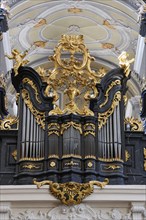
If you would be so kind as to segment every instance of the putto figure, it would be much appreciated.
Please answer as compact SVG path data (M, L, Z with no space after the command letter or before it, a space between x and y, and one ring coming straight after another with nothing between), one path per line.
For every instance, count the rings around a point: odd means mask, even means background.
M18 51L17 49L13 49L12 52L12 54L10 55L6 55L8 54L4 55L9 59L11 59L15 60L14 68L15 76L19 75L18 74L18 71L19 67L24 65L28 63L30 61L26 60L23 60L24 58L28 53L27 49L23 54Z
M118 58L120 67L124 69L125 75L128 76L130 72L130 65L133 61L134 63L134 58L133 58L130 60L128 60L129 54L125 51L123 51L119 56Z

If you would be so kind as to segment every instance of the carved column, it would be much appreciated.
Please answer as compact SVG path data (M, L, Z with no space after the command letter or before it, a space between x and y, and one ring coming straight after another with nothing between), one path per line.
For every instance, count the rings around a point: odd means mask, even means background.
M8 203L0 203L0 219L3 220L9 220L10 212L10 204Z
M132 214L132 219L135 220L143 220L143 218L145 211L145 203L143 202L132 202L132 206L131 210Z

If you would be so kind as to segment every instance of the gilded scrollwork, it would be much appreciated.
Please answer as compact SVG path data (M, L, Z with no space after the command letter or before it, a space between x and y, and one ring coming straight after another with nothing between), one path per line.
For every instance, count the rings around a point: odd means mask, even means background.
M41 112L36 109L35 108L32 103L30 99L30 97L28 91L25 89L23 89L22 92L22 97L25 103L30 110L32 114L33 114L35 118L37 123L44 129L45 129L45 122L44 124L45 118L45 113L43 112Z
M29 170L34 169L39 169L41 167L33 164L24 164L26 165L21 166L26 169L31 169Z
M101 113L98 114L98 125L99 129L104 125L106 124L107 120L109 117L109 116L113 114L115 108L119 103L119 102L121 99L121 92L119 91L117 92L116 92L113 98L113 100L112 104L109 109L105 112Z
M108 87L104 96L105 96L105 100L99 107L101 108L107 104L109 96L109 93L112 88L117 85L121 85L121 81L119 80L114 80L116 81L112 81L111 83Z
M39 188L44 185L46 184L50 186L50 192L65 205L73 205L80 204L85 197L89 195L93 192L94 188L93 186L95 185L101 188L105 187L109 182L108 178L104 180L104 182L95 181L91 181L88 183L66 182L68 183L53 183L52 181L46 180L39 182L35 179L34 179L33 183Z
M103 167L107 170L116 170L121 168L121 166L117 165L113 164L115 165L110 165Z
M105 69L100 69L97 73L91 69L91 62L94 61L94 58L90 56L89 52L84 43L83 35L73 35L71 36L67 35L63 35L58 45L55 49L54 55L49 58L50 60L54 62L54 69L48 71L47 78L46 77L46 73L41 69L39 69L39 73L46 79L47 84L46 88L44 92L45 96L52 97L53 99L54 109L50 111L49 115L57 115L68 114L72 113L82 115L95 115L89 108L86 102L89 102L90 99L95 99L98 95L98 91L95 85L100 82L101 79L106 73ZM67 95L68 99L64 109L62 110L55 104L58 99L58 90L64 91L64 95ZM79 108L76 102L77 98L81 93L85 103L83 110ZM62 53L69 52L71 56L68 58L62 58ZM81 59L77 59L76 53L81 53Z
M17 130L18 128L18 124L19 120L18 117L12 116L7 116L9 117L4 118L6 119L0 120L0 130ZM14 125L16 124L16 125L13 129L12 126Z
M140 120L136 119L133 117L129 118L125 118L124 123L125 121L126 126L128 123L130 126L130 130L133 131L142 131L143 129L142 122Z
M35 91L35 95L36 99L39 104L41 103L41 101L39 97L37 86L35 85L33 81L28 78L24 78L22 82L25 83L29 84L34 90Z
M61 125L61 134L63 134L65 130L69 129L68 128L72 126L74 128L78 130L79 130L80 134L82 134L82 129L81 124L73 122L73 121L69 122L68 122Z

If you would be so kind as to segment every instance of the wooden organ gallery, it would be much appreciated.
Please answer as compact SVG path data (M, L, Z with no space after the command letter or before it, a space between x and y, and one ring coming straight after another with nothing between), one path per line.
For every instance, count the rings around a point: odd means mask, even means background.
M49 58L54 63L54 68L49 70L41 68L35 70L28 66L24 66L29 62L25 58L25 54L21 54L17 50L13 50L12 54L9 58L14 59L15 63L12 72L12 83L17 93L18 114L18 118L2 117L0 123L1 161L1 179L2 185L7 184L35 184L39 187L44 184L49 184L52 192L68 187L68 192L75 188L92 193L93 189L87 190L91 185L95 184L101 187L107 184L115 185L132 184L146 184L146 150L145 145L146 137L143 131L138 131L139 123L133 120L125 120L124 112L126 101L127 81L130 77L130 63L134 60L129 60L126 52L124 52L118 57L119 61L119 67L108 72L103 70L96 72L91 69L91 64L94 58L90 56L89 52L84 43L83 36L73 36L63 35L59 43L56 47L53 56ZM3 116L7 114L5 107L4 97L5 95L4 88L0 88L0 99L1 105L0 114ZM142 97L142 117L146 117L145 103L146 99L146 94L143 90ZM62 109L58 103L60 91L63 95L64 99ZM79 200L77 194L75 200Z

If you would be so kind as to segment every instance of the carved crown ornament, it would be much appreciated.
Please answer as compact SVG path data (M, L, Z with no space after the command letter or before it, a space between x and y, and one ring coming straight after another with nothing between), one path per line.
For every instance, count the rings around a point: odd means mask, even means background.
M88 196L92 193L94 189L94 185L101 187L99 188L104 188L109 182L109 180L107 178L103 181L105 182L95 181L91 181L87 183L68 182L66 183L53 183L52 181L46 180L39 182L35 179L34 180L34 184L38 185L37 186L37 188L39 188L44 185L46 185L46 184L50 186L50 192L65 205L76 205L81 203L84 198Z

